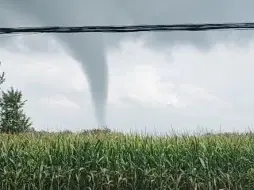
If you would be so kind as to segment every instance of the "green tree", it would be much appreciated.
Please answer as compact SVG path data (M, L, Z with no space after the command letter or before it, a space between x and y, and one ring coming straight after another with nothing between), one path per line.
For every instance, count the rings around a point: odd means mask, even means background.
M2 85L5 81L5 72L2 72L0 75L0 85ZM1 61L0 64L1 66Z
M1 107L0 114L0 131L4 133L18 133L30 131L30 126L31 128L32 123L29 116L28 118L24 112L24 107L26 100L23 100L23 96L22 92L11 87L10 89L6 91L7 92L2 91L2 96L0 99L0 109Z
M29 131L33 131L35 130L31 127L32 123L29 117L27 117L23 110L26 100L23 100L23 96L22 92L18 90L14 90L13 86L8 90L6 92L2 90L1 86L5 81L5 72L1 72L3 73L0 73L0 132L9 133L17 133ZM1 66L1 61L0 64Z

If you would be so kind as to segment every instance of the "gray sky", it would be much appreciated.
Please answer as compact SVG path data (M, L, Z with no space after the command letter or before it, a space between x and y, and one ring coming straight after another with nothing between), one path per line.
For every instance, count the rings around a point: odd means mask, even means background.
M109 87L108 91L107 120L108 126L120 130L141 130L151 132L167 132L172 127L176 130L195 130L198 125L208 129L229 131L234 129L243 130L253 123L254 103L253 105L254 89L250 82L253 77L253 42L251 32L239 32L176 33L160 33L144 35L120 35L104 35L106 49L102 53L109 68ZM77 37L76 43L63 37L57 38L39 34L35 35L0 38L0 58L3 63L3 68L7 75L6 85L12 85L23 90L25 98L29 101L26 108L28 114L32 116L35 128L55 130L63 129L78 130L86 128L91 128L97 125L87 79L82 71L82 65L79 58L82 53L82 49L90 48L95 52L102 52L99 46L95 46L93 39L98 39L98 35L85 36L86 34ZM1 25L15 26L19 25L76 24L164 24L194 22L249 22L253 20L254 14L251 8L254 1L201 1L197 0L190 3L183 1L146 1L145 5L136 1L119 1L108 3L89 4L90 8L86 6L79 0L71 2L66 0L62 0L57 9L47 1L36 1L19 4L15 1L0 0L4 6L0 6L2 16L0 20ZM94 63L94 55L87 51L84 55L84 59ZM101 75L96 75L99 85L102 80Z

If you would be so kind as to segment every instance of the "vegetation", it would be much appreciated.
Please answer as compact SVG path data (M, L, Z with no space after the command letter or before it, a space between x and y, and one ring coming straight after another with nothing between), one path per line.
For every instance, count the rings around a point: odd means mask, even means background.
M24 112L23 108L26 102L22 100L22 92L11 87L9 91L8 89L7 92L2 92L2 96L0 100L0 105L1 109L0 114L0 123L1 129L0 127L1 132L8 133L17 133L29 131L30 127L32 124L29 117L26 116Z
M29 127L31 127L32 123L29 117L26 116L23 109L24 106L26 101L23 100L23 96L22 92L11 87L10 89L6 91L6 92L2 90L1 92L0 103L0 132L5 133L17 133L26 132L33 129ZM2 85L5 81L5 74L3 71L0 76L0 85Z
M199 189L251 189L254 185L254 137L252 134L238 135L215 135L195 137L155 137L131 135L123 135L112 133L101 133L95 134L74 134L70 133L50 134L33 133L19 134L1 134L0 139L0 189L112 189L176 189L180 190Z

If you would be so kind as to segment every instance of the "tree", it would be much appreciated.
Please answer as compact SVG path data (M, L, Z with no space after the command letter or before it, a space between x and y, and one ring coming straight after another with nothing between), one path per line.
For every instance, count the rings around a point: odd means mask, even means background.
M23 96L22 92L11 87L10 89L6 91L7 92L2 91L2 96L0 99L0 106L1 110L0 111L0 131L4 133L18 133L25 132L29 131L32 124L32 123L29 116L28 118L24 112L23 108L25 104L26 100L23 100Z
M5 81L5 72L2 72L0 76L0 85L2 85ZM1 61L0 64L1 66Z
M8 90L6 92L1 89L1 86L0 88L0 94L1 92L0 99L0 132L9 133L17 133L29 131L33 131L33 128L31 128L32 122L31 123L29 116L28 118L24 112L23 108L25 104L26 100L24 102L22 92L18 90L14 90L13 86ZM5 72L0 73L0 85L2 85L5 81ZM0 64L1 66L1 61Z

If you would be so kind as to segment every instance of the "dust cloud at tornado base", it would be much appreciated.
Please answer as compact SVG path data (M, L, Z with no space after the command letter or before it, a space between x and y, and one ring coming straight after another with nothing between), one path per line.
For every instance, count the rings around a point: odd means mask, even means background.
M202 0L195 0L188 2L184 0L162 0L158 2L151 0L145 2L131 0L127 1L121 0L112 0L104 1L88 0L84 1L80 0L73 1L65 0L57 0L53 1L45 0L25 0L21 1L13 0L0 0L0 22L1 26L27 26L25 20L19 19L19 15L26 19L31 21L35 26L56 26L105 25L144 24L169 24L192 23L245 22L251 22L254 18L254 14L252 10L254 2L250 0L242 2L235 0L216 1ZM99 126L106 125L106 109L108 90L108 69L106 61L106 56L107 48L115 48L118 44L120 40L126 37L135 38L145 38L146 44L152 48L162 48L168 46L189 44L198 48L203 51L208 51L210 47L217 43L233 42L244 46L253 36L251 31L232 31L222 32L218 32L163 32L128 34L60 34L53 35L59 40L70 55L79 62L89 82L90 90L95 109L95 113Z

